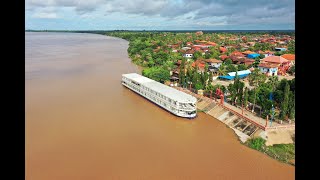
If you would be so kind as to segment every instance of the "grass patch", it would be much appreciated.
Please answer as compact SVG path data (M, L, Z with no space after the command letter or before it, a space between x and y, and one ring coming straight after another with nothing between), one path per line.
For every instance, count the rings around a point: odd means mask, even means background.
M282 162L294 165L289 161L295 159L295 144L279 144L271 146L266 146L265 143L267 141L260 137L256 138L254 138L247 141L245 144L251 148L255 149L268 155L273 158Z

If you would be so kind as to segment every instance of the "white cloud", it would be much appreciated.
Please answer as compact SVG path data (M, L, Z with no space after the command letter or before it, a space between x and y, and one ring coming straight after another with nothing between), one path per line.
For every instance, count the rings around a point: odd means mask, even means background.
M134 20L134 16L153 19L161 17L163 22L175 22L179 24L180 20L184 21L184 24L189 24L189 26L207 26L209 27L227 25L249 25L282 24L290 24L294 25L295 21L295 4L294 0L26 0L26 12L33 14L32 18L58 18L58 14L63 15L57 10L64 8L71 8L76 18L80 20L83 18L97 19L105 16L109 16L117 14L126 19ZM42 9L54 8L56 11L47 12ZM147 26L160 26L158 22ZM63 18L68 18L65 14ZM215 19L219 19L217 22Z
M34 13L32 17L37 18L49 19L53 19L58 18L58 17L56 13L48 12L36 12L38 13Z

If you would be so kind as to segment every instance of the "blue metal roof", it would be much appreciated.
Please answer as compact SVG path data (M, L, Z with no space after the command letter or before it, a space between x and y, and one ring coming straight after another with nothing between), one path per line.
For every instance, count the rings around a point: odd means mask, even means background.
M223 79L232 80L236 77L234 76L226 75L228 76L219 76L220 79ZM239 78L244 78L250 74L241 74L243 75L238 75Z
M250 74L252 72L249 70L244 70L240 71L237 71L237 74L240 75L246 74ZM226 74L230 75L228 76L235 76L236 72L230 72Z
M260 56L260 54L248 54L248 56L246 57L250 58L254 58Z

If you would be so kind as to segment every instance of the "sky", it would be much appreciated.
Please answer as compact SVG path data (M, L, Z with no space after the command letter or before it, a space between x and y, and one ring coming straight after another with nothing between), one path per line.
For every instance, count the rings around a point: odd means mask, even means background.
M295 0L25 0L25 29L40 30L295 30Z

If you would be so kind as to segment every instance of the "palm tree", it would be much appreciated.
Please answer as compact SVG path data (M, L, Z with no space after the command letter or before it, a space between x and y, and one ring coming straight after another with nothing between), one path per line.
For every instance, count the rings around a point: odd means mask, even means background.
M272 91L274 91L279 82L278 80L278 76L271 76L273 77L269 77L269 84L271 85L272 89Z
M256 89L258 85L265 82L266 78L266 77L260 70L256 68L249 76L248 78L249 82L250 85L256 87L254 88L254 92L255 92L253 105L252 112L254 112L256 97Z
M226 73L225 65L222 64L219 68L218 71L218 75L225 75Z

